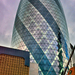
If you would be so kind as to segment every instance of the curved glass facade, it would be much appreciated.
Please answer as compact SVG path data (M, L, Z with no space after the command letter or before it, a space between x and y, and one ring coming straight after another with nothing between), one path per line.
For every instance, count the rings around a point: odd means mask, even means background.
M13 47L27 51L31 52L30 53L30 61L38 64L39 68L39 75L61 75L61 73L65 67L66 63L67 63L67 59L69 58L68 54L69 44L69 39L67 26L63 11L60 3L59 0L21 0L17 13L14 27L13 31L12 40L12 47Z

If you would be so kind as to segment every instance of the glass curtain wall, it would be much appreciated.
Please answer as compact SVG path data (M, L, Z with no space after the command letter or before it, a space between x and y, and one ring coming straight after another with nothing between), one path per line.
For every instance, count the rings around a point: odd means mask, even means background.
M65 67L68 60L67 60L69 57L68 53L69 47L69 39L67 26L64 14L60 3L59 0L21 0L16 16L15 22L13 30L12 41L12 47L23 50L31 52L30 53L30 62L37 63L39 68L39 75L61 75L62 72Z

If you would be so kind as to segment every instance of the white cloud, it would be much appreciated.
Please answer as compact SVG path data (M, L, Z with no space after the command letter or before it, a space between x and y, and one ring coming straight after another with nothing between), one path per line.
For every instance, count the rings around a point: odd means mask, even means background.
M75 0L61 0L62 5L65 13L67 24L69 32L70 40L71 43L74 44L75 44L75 43L74 40L75 42L74 36L75 38L74 32L75 34L75 16L74 18L75 14Z
M69 33L70 38L70 42L74 45L75 45L75 0L61 0L64 10L67 22ZM75 64L75 60L74 57L75 59L75 54L74 52L73 59L73 60Z
M11 37L13 29L15 18L18 7L18 6L20 0L15 0L17 1L13 0L0 0L0 11L1 9L0 14L0 45L7 45L5 46L10 45Z

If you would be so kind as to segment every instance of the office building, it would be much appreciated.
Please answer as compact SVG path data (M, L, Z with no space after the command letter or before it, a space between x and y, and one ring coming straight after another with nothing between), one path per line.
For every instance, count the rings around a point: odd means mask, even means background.
M20 50L18 50L10 48L0 46L0 75L29 75L29 69L30 61L29 56L29 52Z
M12 47L19 49L26 50L24 51L29 51L30 53L30 62L37 63L39 68L39 75L61 75L62 72L65 67L69 57L69 39L67 26L63 10L61 5L60 0L21 0L16 16L13 32L12 39Z

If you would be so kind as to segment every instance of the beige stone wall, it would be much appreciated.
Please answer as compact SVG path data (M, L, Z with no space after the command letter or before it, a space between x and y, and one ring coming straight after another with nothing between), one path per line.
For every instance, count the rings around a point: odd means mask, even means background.
M29 75L29 67L25 66L25 60L23 58L19 57L13 56L2 54L0 56L0 75Z
M30 63L29 75L38 75L38 64L34 63Z

